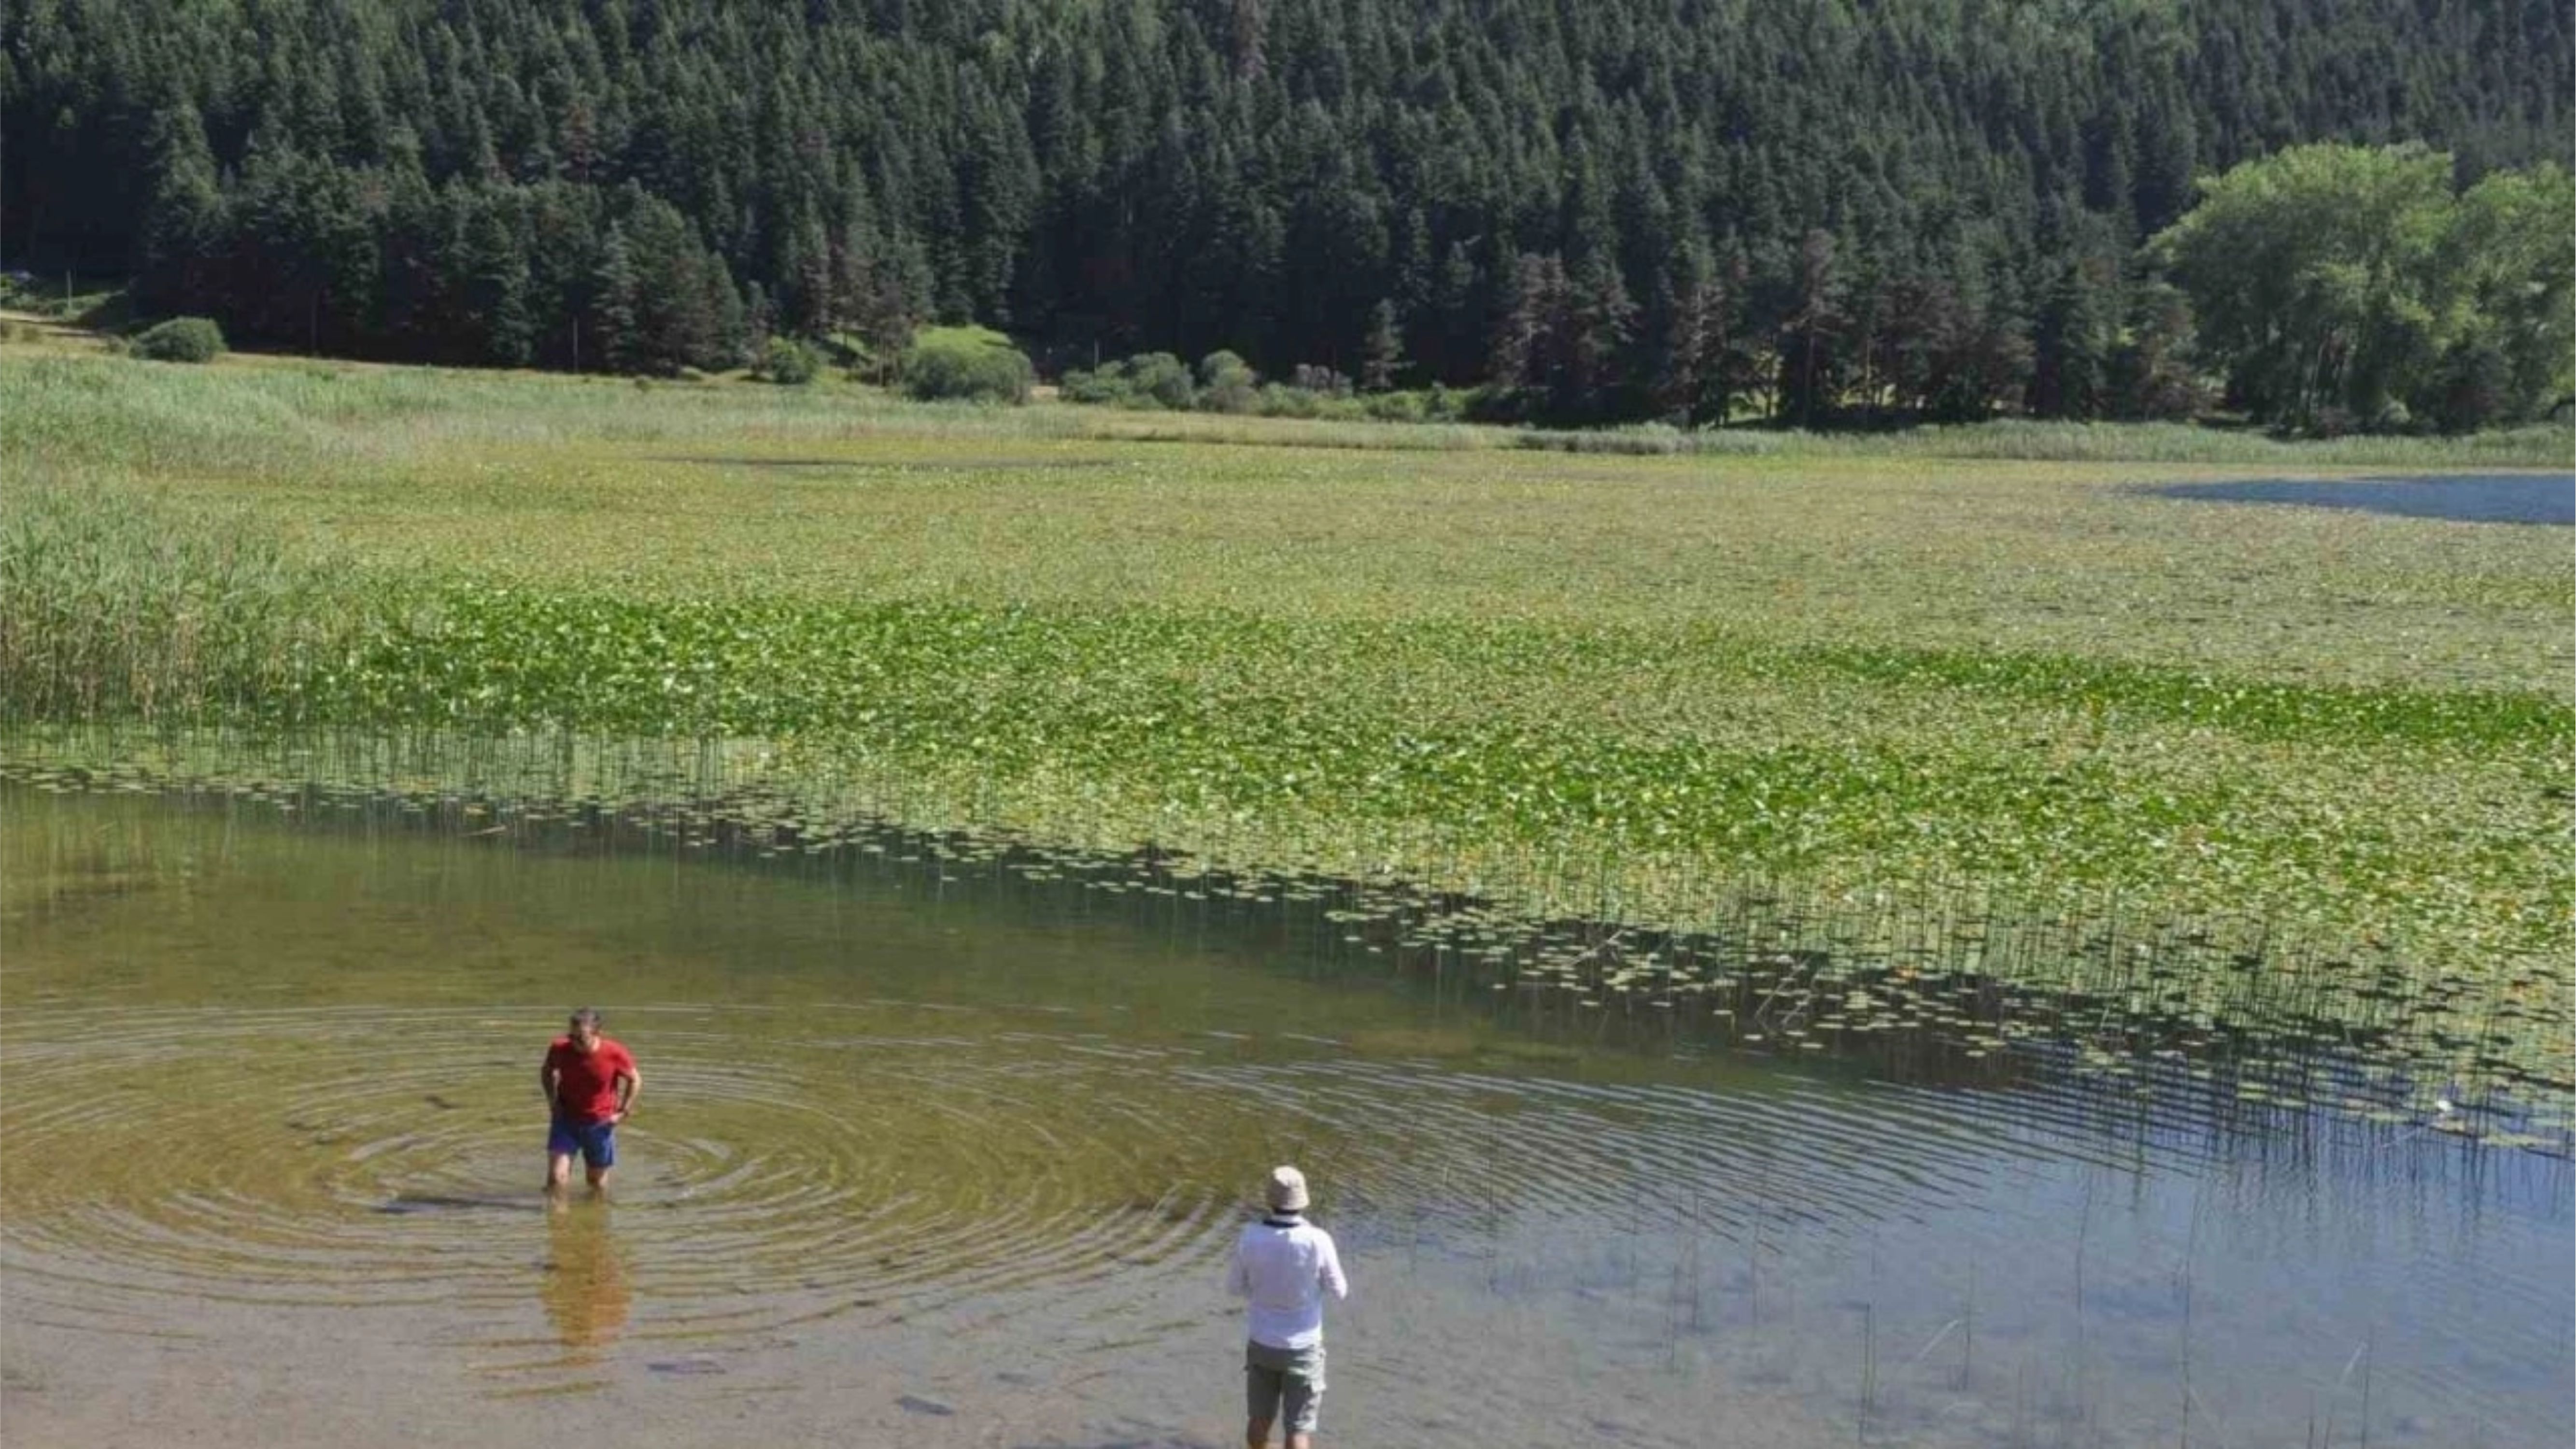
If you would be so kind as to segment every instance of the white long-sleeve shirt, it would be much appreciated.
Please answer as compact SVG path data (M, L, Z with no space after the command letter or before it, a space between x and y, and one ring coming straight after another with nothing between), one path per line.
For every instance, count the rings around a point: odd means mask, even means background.
M1298 1349L1315 1345L1322 1340L1323 1296L1328 1291L1336 1300L1347 1297L1348 1287L1331 1234L1313 1224L1276 1217L1246 1225L1239 1239L1228 1283L1233 1294L1249 1300L1249 1337L1255 1342L1275 1348Z

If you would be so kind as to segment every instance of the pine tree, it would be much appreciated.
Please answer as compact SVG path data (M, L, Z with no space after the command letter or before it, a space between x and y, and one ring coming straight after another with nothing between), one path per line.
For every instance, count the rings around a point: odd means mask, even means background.
M177 312L201 301L210 288L206 265L227 229L226 202L219 189L213 157L198 111L192 106L174 103L157 112L153 122L151 193L137 264L140 298L153 310Z
M1389 391L1395 384L1395 378L1404 361L1404 348L1396 307L1392 299L1382 299L1372 308L1370 326L1362 348L1361 390L1374 393Z
M528 259L499 199L490 195L469 195L460 198L467 211L456 269L461 277L466 326L479 344L480 359L511 366L522 365L530 358L534 331L526 306L529 278Z
M1562 273L1552 259L1521 253L1506 276L1488 354L1486 379L1496 388L1508 393L1531 387L1542 362L1542 352L1551 306L1551 271Z
M1817 228L1804 235L1797 256L1795 309L1784 323L1781 365L1781 391L1790 400L1788 410L1801 428L1814 426L1820 415L1830 418L1837 378L1832 346L1845 320L1842 312L1843 286L1836 270L1837 242L1832 233Z
M2035 416L2083 420L2105 416L2110 406L2110 366L2118 304L2118 267L2107 258L2090 256L2063 258L2054 265L2031 335L2032 377L2029 409Z
M624 373L645 371L646 352L639 279L622 225L612 222L605 242L597 288L600 300L593 335L598 338L602 360L609 370Z
M1626 357L1637 313L1614 254L1603 248L1586 260L1566 292L1563 324L1564 352L1556 393L1556 409L1565 417L1598 418L1620 410L1614 394L1626 372Z
M1724 296L1713 259L1703 245L1685 246L1661 273L1656 311L1663 323L1650 390L1650 402L1657 415L1685 428L1723 415L1722 403L1712 407L1712 395L1718 393L1725 343Z
M417 149L406 130L393 139L393 157L387 165L378 244L377 329L382 337L402 340L403 355L422 356L437 345L448 304L443 255L447 233L447 211L417 165Z
M1264 76L1266 51L1266 0L1229 0L1229 40L1234 78L1243 82L1257 82Z
M835 330L843 319L843 300L838 292L833 250L820 222L809 217L794 228L787 259L782 269L788 281L784 312L786 330L799 337L820 338Z
M744 330L746 349L754 356L758 356L769 340L777 331L777 320L774 306L765 288L756 278L747 285L748 295L744 310Z
M746 365L753 357L749 330L748 310L742 292L735 286L730 268L720 255L712 255L707 260L705 272L713 317L707 361L717 368L731 368Z
M1435 280L1431 314L1442 324L1428 332L1431 346L1425 349L1425 329L1416 328L1415 344L1418 351L1428 351L1427 360L1435 377L1452 384L1473 381L1485 363L1480 290L1483 278L1465 242L1451 242L1444 256Z

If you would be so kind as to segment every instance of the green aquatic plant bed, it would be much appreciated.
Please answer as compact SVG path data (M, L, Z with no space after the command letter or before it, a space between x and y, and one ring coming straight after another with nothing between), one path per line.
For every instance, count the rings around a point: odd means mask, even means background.
M77 721L724 740L778 786L856 791L874 817L1109 850L1151 841L1227 867L1422 882L1520 916L1712 928L1750 893L1942 899L1960 920L2018 912L2203 924L2192 973L2245 957L2351 974L2350 989L2308 993L2328 1027L2370 1020L2390 979L2500 1003L2510 1040L2459 1047L2539 1082L2568 1079L2576 701L2568 689L2576 592L2564 531L2176 501L2136 485L2244 469L1935 458L1919 449L1736 457L1581 456L1483 446L1299 448L1090 435L1091 415L1042 405L1009 413L900 405L844 388L681 387L230 362L199 372L0 354L0 705L22 729Z

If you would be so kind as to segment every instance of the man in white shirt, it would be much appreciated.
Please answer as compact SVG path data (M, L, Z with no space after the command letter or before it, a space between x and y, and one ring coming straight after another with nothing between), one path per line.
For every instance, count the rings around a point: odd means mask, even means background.
M1304 1175L1291 1165L1274 1168L1266 1187L1267 1215L1243 1228L1228 1281L1233 1294L1249 1300L1249 1339L1246 1353L1247 1449L1265 1449L1273 1421L1285 1417L1287 1449L1310 1449L1325 1383L1325 1356L1322 1341L1323 1294L1344 1299L1348 1288L1331 1234L1303 1220L1309 1197Z

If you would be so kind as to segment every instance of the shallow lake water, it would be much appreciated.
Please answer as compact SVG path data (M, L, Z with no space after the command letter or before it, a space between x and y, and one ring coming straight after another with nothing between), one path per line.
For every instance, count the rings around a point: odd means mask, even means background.
M2576 478L2564 473L2430 474L2422 477L2319 480L2273 479L2166 485L2152 490L2165 497L2227 503L2281 504L2353 510L2451 521L2576 526Z
M1692 1047L1683 1033L1549 1032L1498 1017L1485 992L1316 947L1329 927L1287 908L1235 910L916 860L690 848L603 814L508 830L407 803L59 790L0 784L0 1417L9 1444L544 1444L591 1424L631 1444L1228 1445L1239 1441L1239 1310L1221 1291L1224 1256L1264 1167L1302 1163L1350 1267L1355 1296L1330 1316L1332 1445L2314 1444L2560 1446L2575 1432L2576 1266L2568 1161L2408 1124L2136 1099L2042 1079L1970 1090L1817 1055L1793 1061ZM568 1006L600 1006L647 1080L608 1203L544 1204L536 1063Z

